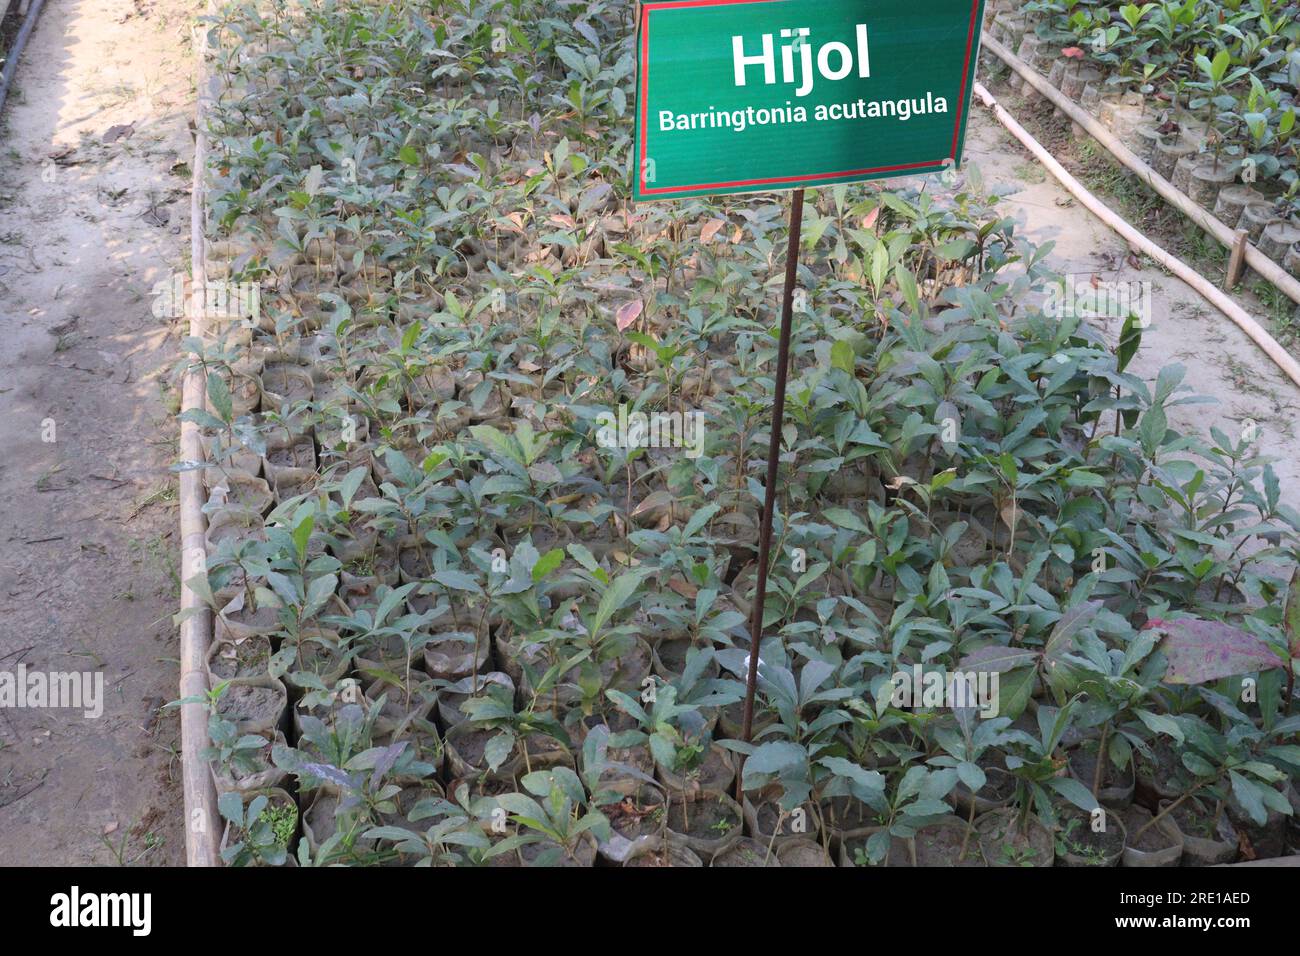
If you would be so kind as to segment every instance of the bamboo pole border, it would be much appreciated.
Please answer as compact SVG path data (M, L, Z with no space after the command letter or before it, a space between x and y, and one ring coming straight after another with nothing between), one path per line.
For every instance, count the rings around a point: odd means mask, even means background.
M181 612L187 614L180 626L180 697L204 696L209 688L204 665L212 635L212 613L202 597L185 583L195 575L206 573L207 561L205 538L206 521L202 508L206 498L202 468L189 468L180 473L179 502L182 557ZM187 865L199 867L220 866L219 845L221 827L214 781L208 764L200 755L210 744L207 728L208 715L202 703L191 703L181 706L181 746ZM205 172L207 146L204 125L207 100L207 26L199 24L193 30L196 60L196 95L195 140L191 197L191 286L189 300L189 335L200 338L205 330ZM206 374L202 365L190 365L184 374L181 413L206 405ZM180 459L185 462L199 462L205 459L199 424L183 420L180 424ZM206 13L212 14L215 5L209 0Z

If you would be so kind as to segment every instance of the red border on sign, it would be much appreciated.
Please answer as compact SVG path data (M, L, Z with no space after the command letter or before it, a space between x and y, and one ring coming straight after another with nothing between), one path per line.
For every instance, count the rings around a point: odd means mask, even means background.
M640 169L638 175L642 194L647 196L689 191L747 186L776 185L784 183L907 170L944 165L948 158L955 159L966 103L966 89L973 46L976 33L979 0L973 0L950 157L932 161L900 165L783 177L664 187L648 188L644 177L647 145L649 49L649 14L655 10L691 7L718 6L749 3L782 2L784 0L677 0L642 7L641 35L642 51L642 74L640 122Z

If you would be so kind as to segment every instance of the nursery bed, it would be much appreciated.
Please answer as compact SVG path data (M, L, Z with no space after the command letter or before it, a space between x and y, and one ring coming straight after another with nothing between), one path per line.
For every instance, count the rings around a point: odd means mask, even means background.
M187 766L207 763L215 781L225 863L618 864L635 859L762 862L751 831L780 820L776 841L808 834L841 862L895 863L917 829L966 825L957 790L981 792L989 756L1013 753L1017 787L966 840L993 866L1033 850L1049 866L1060 808L1097 806L1087 788L1057 773L1064 749L1101 732L1121 762L1175 736L1206 756L1164 785L1215 795L1244 821L1287 798L1297 756L1282 743L1300 726L1266 656L1287 637L1279 612L1300 518L1279 499L1276 476L1245 442L1180 435L1166 410L1193 400L1174 366L1151 388L1124 371L1142 337L1131 327L1116 350L1077 318L1050 322L1026 304L1049 280L1041 256L970 182L951 189L842 187L810 193L782 470L754 745L736 740L773 357L773 286L784 231L781 205L765 197L630 208L622 163L629 129L631 20L622 5L553 3L520 20L515 3L434 5L327 3L259 14L230 8L214 15L213 99L204 119L202 278L259 288L260 310L195 326L188 391L183 424L207 462L186 472L187 502L206 494L205 571L187 576L186 715L208 712L206 749L186 727ZM1004 691L996 719L891 698L891 675L913 669L999 673ZM217 645L268 640L267 672L195 692L205 636L203 600ZM1231 674L1195 666L1166 683L1168 657L1207 628L1240 651ZM286 701L277 719L222 710L232 686L249 698ZM1257 709L1221 704L1251 672L1274 690ZM649 821L633 841L611 831L601 808L613 810ZM736 754L748 753L743 790L751 810L733 801ZM634 413L669 439L645 448ZM196 810L206 783L186 772Z
M1182 61L1184 48L1212 37L1203 24L1205 7L1193 3L1177 13L1194 17L1198 33L1179 38L1178 44L1143 44L1141 32L1170 11L1131 6L1113 18L1108 10L1084 4L1070 20L1049 4L997 0L986 9L984 37L988 51L1012 69L1010 84L1031 94L1050 96L1059 110L1068 111L1078 136L1085 131L1173 206L1231 251L1240 245L1243 262L1295 302L1300 303L1300 250L1292 252L1293 187L1280 194L1291 172L1278 165L1294 119L1294 76L1287 82L1265 74L1269 89L1254 75L1276 59L1267 44L1280 37L1266 36L1250 57L1259 63L1243 67L1226 44L1193 66ZM1264 33L1295 34L1294 7L1282 6L1275 21L1263 17ZM1243 76L1255 87L1249 98L1234 104L1240 116L1212 103L1213 96L1196 97L1196 90L1230 97L1246 86ZM1187 89L1187 108L1166 93L1159 78L1176 70L1193 74L1174 87L1176 97ZM1113 33L1105 43L1083 41L1078 31L1090 29ZM1248 10L1233 9L1244 29L1254 26ZM1236 33L1223 32L1218 41L1246 40L1235 25ZM1225 284L1234 285L1240 278L1240 266ZM1217 126L1221 111L1231 126ZM1136 75L1141 66L1154 80Z

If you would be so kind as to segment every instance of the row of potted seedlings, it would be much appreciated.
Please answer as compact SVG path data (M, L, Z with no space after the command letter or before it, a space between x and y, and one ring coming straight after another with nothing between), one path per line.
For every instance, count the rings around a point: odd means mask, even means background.
M986 26L990 33L1115 134L1132 151L1184 194L1233 229L1245 229L1251 242L1294 275L1300 275L1300 226L1294 199L1298 185L1294 148L1290 142L1295 130L1295 73L1289 64L1300 30L1293 4L1262 15L1257 8L1243 7L1238 25L1220 23L1217 4L1199 2L1171 12L1154 5L1096 6L1007 0L986 7ZM1011 74L1012 87L1021 87L1019 76ZM1025 96L1035 95L1030 85L1023 84Z

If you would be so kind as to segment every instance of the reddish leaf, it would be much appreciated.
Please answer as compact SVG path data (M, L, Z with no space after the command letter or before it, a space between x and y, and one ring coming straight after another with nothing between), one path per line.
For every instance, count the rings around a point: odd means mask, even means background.
M642 301L638 299L626 303L619 308L616 315L616 323L619 331L626 330L641 314L643 307Z
M1264 640L1239 628L1216 621L1183 618L1176 620L1152 619L1147 626L1163 633L1164 640L1161 646L1167 659L1166 681L1175 684L1198 684L1280 666L1284 663Z
M1085 57L1085 51L1078 47L1071 47L1062 49L1062 55L1068 58L1081 59Z

